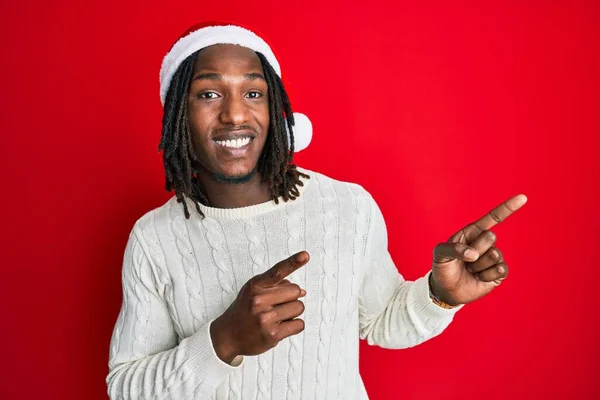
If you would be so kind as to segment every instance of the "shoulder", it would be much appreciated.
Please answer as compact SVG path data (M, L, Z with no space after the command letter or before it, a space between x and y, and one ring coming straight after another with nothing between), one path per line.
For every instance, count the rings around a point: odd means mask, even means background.
M314 171L299 167L298 170L310 176L310 185L322 190L333 189L338 197L346 195L369 201L373 201L373 197L371 195L364 187L357 183L334 178L319 172Z
M158 281L166 285L170 280L168 277L170 268L167 260L177 252L176 247L173 246L173 237L184 235L186 228L186 222L182 204L178 202L174 195L163 204L147 212L136 221L131 232L131 238L139 243L156 274Z
M185 218L182 205L178 203L176 197L173 196L160 206L153 209L147 212L139 218L135 223L132 230L132 235L135 235L139 241L148 246L158 245L160 242L160 237L164 235L167 230L169 230L173 222L176 222Z

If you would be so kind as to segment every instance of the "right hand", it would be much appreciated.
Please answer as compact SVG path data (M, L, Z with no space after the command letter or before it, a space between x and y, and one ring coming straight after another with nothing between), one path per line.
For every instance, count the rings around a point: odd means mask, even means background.
M235 300L226 311L211 324L210 330L214 348L219 358L228 364L238 355L258 355L276 346L281 340L304 330L304 323L302 319L296 318L304 312L304 305L298 298L302 297L307 293L297 285L284 279L309 261L309 254L305 251L301 251L278 263L270 269L263 273L253 277L243 286Z

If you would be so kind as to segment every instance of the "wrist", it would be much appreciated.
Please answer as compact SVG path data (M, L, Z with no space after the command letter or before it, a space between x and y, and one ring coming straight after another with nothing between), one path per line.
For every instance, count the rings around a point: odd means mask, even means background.
M220 316L211 323L210 332L214 350L218 357L224 362L230 365L239 354L236 350L225 326L224 316Z
M429 281L429 293L432 300L435 304L443 308L449 309L457 307L461 305L461 304L449 298L445 291L438 285L433 276L433 273L430 273L428 283Z

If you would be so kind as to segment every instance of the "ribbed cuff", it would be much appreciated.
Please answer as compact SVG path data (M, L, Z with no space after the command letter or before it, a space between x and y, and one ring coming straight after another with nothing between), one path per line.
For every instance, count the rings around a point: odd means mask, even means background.
M197 376L202 376L202 381L211 383L216 387L231 373L239 368L243 362L243 357L237 357L233 361L231 365L226 363L219 358L214 349L213 343L210 334L210 326L213 321L211 320L200 328L196 333L185 340L185 354L193 371L197 371Z
M443 320L445 321L452 318L464 305L460 305L451 309L446 309L435 304L430 297L429 280L430 272L423 277L416 280L408 295L408 303L412 304L414 311L425 324L430 320Z

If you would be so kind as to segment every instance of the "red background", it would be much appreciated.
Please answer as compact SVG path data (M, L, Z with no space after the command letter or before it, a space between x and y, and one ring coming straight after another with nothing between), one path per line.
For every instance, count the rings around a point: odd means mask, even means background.
M388 225L391 251L403 276L412 280L428 272L433 246L511 196L525 192L530 203L494 230L511 270L509 279L493 294L463 309L443 335L415 348L399 352L361 345L361 370L371 399L411 399L600 398L598 375L600 297L598 293L600 102L600 3L575 1L495 2L334 3L320 1L291 5L280 2L179 2L119 1L89 2L9 0L0 4L0 36L2 41L0 139L2 169L2 284L0 398L5 399L105 399L109 340L121 303L120 268L127 236L137 217L167 200L158 148L161 114L157 80L161 59L175 38L190 25L200 20L227 20L252 26L267 38L278 55L295 111L305 112L314 123L314 143L296 157L299 165L365 186L379 202Z

